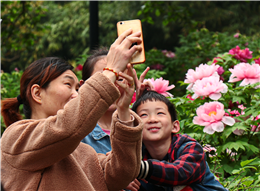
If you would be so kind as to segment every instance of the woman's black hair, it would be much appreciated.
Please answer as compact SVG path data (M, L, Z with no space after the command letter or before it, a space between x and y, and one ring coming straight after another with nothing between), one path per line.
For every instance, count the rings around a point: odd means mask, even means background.
M90 53L93 54L89 57L88 57L83 66L82 73L82 80L86 81L91 75L94 69L94 67L97 62L98 61L108 54L108 49L105 47L101 47L101 48L94 50Z
M160 101L166 104L168 108L169 114L170 112L172 122L176 120L177 120L177 115L176 110L174 104L171 103L168 98L167 98L163 95L158 93L155 91L149 90L145 90L139 99L138 98L134 104L133 103L132 109L135 113L137 110L137 109L139 106L147 101Z

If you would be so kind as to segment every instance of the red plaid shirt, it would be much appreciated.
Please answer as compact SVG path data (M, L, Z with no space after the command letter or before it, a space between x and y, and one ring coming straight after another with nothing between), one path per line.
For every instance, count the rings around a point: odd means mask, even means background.
M143 160L145 161L147 160L149 164L149 170L148 174L145 179L150 183L164 186L168 186L172 187L178 185L188 185L192 183L200 183L206 170L206 162L205 155L201 146L196 140L188 136L189 135L174 134L172 138L172 142L167 154L162 161L157 160L152 158L146 149L143 149ZM179 157L177 157L177 152L180 147L187 142L188 142L179 154Z

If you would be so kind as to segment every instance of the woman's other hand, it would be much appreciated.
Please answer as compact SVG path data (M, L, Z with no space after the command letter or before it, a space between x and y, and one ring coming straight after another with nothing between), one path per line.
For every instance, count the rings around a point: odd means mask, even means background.
M117 108L119 117L119 119L123 121L127 121L131 119L129 108L130 102L131 104L132 97L135 91L134 76L134 74L133 69L131 64L128 64L125 72L121 72L119 73L120 79L116 81L116 84L119 88L119 90L121 94L120 98L116 101Z

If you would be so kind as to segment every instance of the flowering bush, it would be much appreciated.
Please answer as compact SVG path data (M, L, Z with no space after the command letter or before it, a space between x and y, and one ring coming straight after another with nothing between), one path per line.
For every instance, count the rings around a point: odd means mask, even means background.
M194 69L189 69L186 74L186 80L180 81L180 85L187 86L185 95L181 97L175 97L169 98L175 105L178 113L181 127L181 133L186 133L190 135L208 148L211 147L210 151L215 151L215 153L206 152L209 157L207 159L211 169L219 178L222 184L226 187L232 190L252 188L259 188L260 178L260 148L259 150L260 138L260 65L258 64L259 56L253 58L252 53L254 53L247 48L242 51L238 45L227 53L217 55L205 64L200 65Z

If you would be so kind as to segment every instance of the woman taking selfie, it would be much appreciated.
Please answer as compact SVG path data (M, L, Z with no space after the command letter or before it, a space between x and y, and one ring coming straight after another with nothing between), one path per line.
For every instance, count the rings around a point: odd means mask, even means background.
M131 34L131 29L120 36L111 46L107 58L107 66L102 73L96 73L79 88L78 79L72 71L72 67L61 59L53 57L40 59L34 62L24 71L20 83L20 94L15 98L10 98L2 101L1 111L7 128L1 137L1 182L5 190L52 190L119 190L125 188L139 173L141 158L140 159L142 123L139 117L128 108L132 97L130 92L134 92L133 77L133 72L130 64L126 65L135 51L140 51L140 45L131 47L132 43L141 41L139 32ZM105 155L96 153L93 148L86 144L80 142L86 135L92 131L98 120L115 100L117 104L117 110L113 116L111 138L112 152ZM24 113L27 119L23 120L19 112L19 104L23 104ZM124 81L117 81L118 76L122 77ZM127 74L121 72L127 68ZM120 88L120 93L116 85Z

